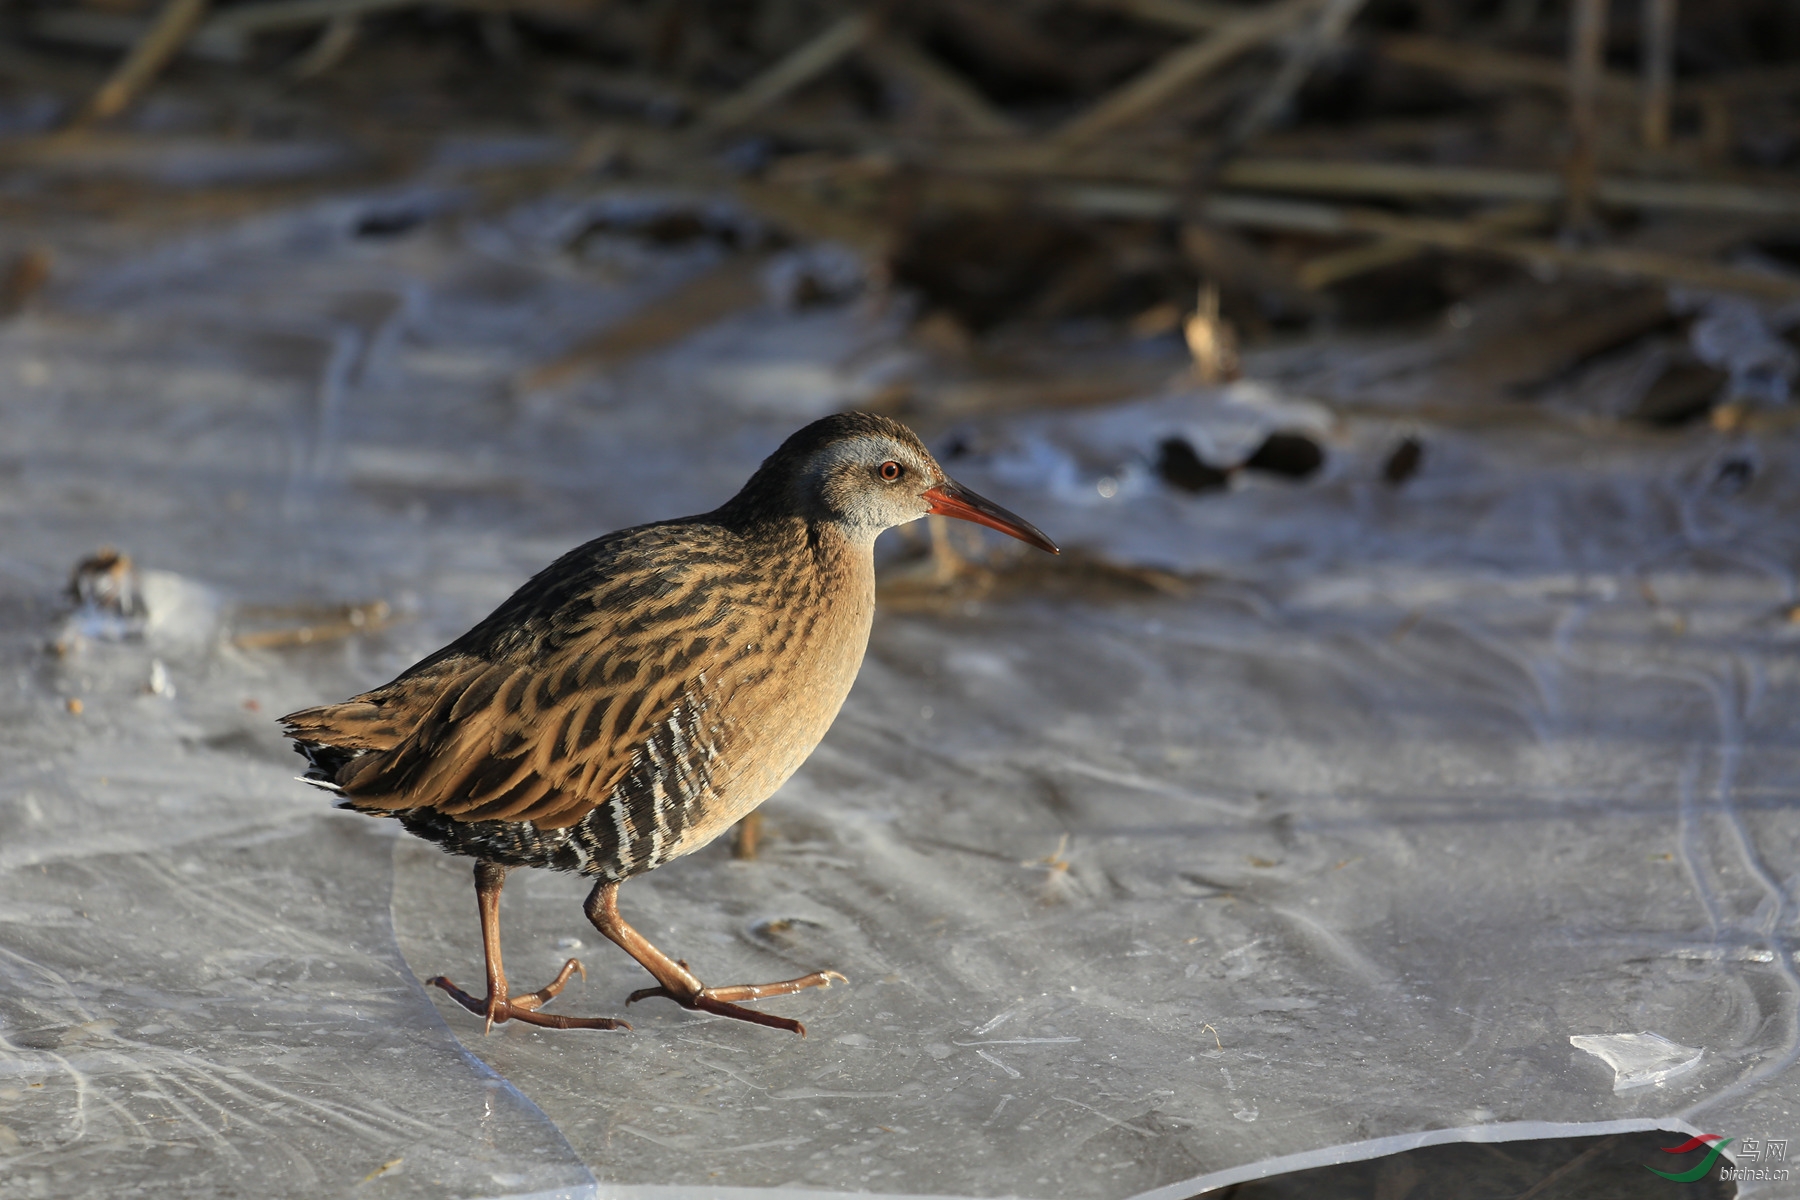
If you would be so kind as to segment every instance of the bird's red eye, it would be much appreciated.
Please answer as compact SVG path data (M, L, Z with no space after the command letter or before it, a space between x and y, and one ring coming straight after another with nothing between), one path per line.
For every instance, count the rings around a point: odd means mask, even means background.
M903 468L896 462L891 460L882 463L878 470L879 475L882 480L890 483L898 480L903 473Z

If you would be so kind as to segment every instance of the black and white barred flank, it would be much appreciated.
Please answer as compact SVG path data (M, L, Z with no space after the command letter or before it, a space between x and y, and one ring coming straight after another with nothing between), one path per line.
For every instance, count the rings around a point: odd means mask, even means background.
M710 776L718 758L715 731L701 723L706 704L690 699L671 714L634 755L631 768L607 800L571 827L544 828L531 821L458 821L429 806L391 812L411 834L441 845L446 851L508 866L538 867L580 874L613 883L656 868L676 855L696 815L703 814L713 799ZM342 768L363 752L309 743L295 743L310 767L302 779L339 797L335 806L355 810L359 806L333 782Z

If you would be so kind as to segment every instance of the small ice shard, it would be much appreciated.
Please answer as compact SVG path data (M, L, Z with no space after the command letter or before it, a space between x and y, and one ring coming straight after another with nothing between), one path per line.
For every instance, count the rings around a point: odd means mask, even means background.
M1603 1060L1615 1071L1614 1092L1653 1084L1659 1085L1698 1066L1704 1055L1704 1049L1685 1046L1648 1031L1634 1034L1596 1035L1572 1035L1569 1040L1572 1045Z

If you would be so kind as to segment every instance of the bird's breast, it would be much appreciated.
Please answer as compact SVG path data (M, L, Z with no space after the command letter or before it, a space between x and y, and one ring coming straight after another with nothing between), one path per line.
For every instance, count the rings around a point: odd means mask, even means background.
M706 688L707 728L717 751L706 812L671 849L680 854L707 844L776 792L819 745L857 680L875 611L875 565L866 550L863 563L827 563L838 568L794 588L760 620L760 633L734 662L721 665L716 686Z
M863 547L860 564L850 553L827 559L821 568L779 581L737 613L738 636L722 646L696 674L676 710L642 749L614 802L643 834L633 871L645 870L709 843L776 791L817 747L840 710L863 661L872 624L874 588L872 555Z

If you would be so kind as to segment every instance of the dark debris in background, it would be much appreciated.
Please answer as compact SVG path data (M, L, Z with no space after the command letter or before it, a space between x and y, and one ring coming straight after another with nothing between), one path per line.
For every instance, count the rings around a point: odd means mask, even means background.
M1191 443L1183 437L1172 436L1159 443L1156 467L1158 475L1168 484L1183 491L1196 494L1225 489L1229 484L1231 472L1212 465L1202 460Z

